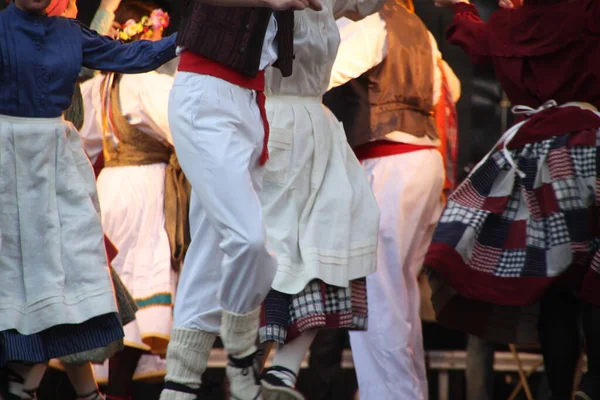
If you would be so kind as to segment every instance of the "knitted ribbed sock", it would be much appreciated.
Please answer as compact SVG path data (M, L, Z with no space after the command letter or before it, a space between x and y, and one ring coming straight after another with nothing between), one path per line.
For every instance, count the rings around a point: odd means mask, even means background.
M256 345L259 323L260 308L258 308L247 314L236 314L224 310L222 313L221 336L224 346L229 355L236 358L243 358L257 351Z
M255 354L257 350L256 344L258 331L260 307L247 314L239 315L224 310L222 314L221 338L229 356L229 361L226 372L230 385L231 398L234 400L262 400L261 388L259 378L259 366Z
M165 378L166 386L171 382L178 385L183 385L194 390L199 389L201 382L201 377L206 368L209 356L217 335L194 329L173 329L168 347L167 356L167 374ZM161 394L160 400L196 400L196 395L176 390L166 388Z

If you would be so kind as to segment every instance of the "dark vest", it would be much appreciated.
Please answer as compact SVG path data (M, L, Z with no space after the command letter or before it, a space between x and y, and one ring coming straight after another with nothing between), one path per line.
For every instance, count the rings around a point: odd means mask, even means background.
M178 33L177 43L187 50L232 68L247 76L254 77L258 73L263 44L269 21L273 11L267 8L253 7L222 7L203 4L199 1L193 1L187 0L184 8L182 23ZM279 56L275 66L281 70L283 76L291 76L293 55L293 36L294 16L293 11L282 11L275 14L278 24L277 40Z
M380 12L386 23L388 51L384 61L361 76L329 91L324 98L324 102L344 125L349 144L354 148L358 146L382 138L393 131L402 131L418 137L428 136L434 139L438 137L434 118L433 89L433 66L432 51L428 31L420 19L414 14L390 0Z

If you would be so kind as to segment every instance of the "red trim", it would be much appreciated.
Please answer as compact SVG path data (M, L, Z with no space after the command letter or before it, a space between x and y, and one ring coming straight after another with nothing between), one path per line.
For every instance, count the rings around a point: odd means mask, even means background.
M256 77L249 77L242 74L232 68L197 54L188 51L184 51L181 56L180 62L178 68L179 71L208 75L219 78L231 83L257 92L257 101L264 127L264 138L263 149L259 161L260 166L265 164L268 159L268 151L269 129L265 104L266 100L264 93L265 83L265 76L264 71L260 71Z
M360 161L367 159L378 158L395 155L408 153L423 150L434 150L438 147L427 145L418 145L395 142L384 140L378 140L358 146L354 151L357 157Z
M574 265L559 277L518 277L514 278L500 277L476 270L467 265L453 247L443 243L432 243L426 255L424 265L437 271L458 293L467 298L503 305L514 306L528 306L534 304L540 300L550 285L559 284L579 291L582 298L591 303L600 306L600 275L587 266Z

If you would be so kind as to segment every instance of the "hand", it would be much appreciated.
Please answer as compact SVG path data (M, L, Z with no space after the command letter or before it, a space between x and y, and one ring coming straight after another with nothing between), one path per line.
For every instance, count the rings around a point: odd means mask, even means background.
M436 7L443 8L450 8L460 2L469 3L469 1L467 0L434 0L434 3Z
M322 9L321 0L265 0L265 6L271 8L275 10L302 10L308 8L318 11Z
M117 10L121 2L121 0L101 0L100 6L99 8L110 12L113 13Z
M120 24L116 23L118 22L113 22L110 28L109 29L108 36L115 40L119 38L119 31L121 28Z
M522 5L522 1L520 0L499 0L499 3L498 3L501 8L509 9L516 8L520 7Z

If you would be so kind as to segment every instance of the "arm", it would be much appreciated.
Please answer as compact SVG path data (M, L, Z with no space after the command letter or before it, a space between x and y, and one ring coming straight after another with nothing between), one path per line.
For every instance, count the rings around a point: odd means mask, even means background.
M111 32L115 18L115 13L119 6L120 6L121 0L101 0L100 6L94 16L92 21L90 25L91 29L94 30L103 35L107 35L112 36Z
M82 36L82 44L83 66L87 68L110 72L127 73L135 73L148 72L154 70L175 57L176 43L176 34L156 42L141 40L126 44L108 37L100 35L80 24Z
M451 68L446 62L443 58L441 61L441 67L443 70L451 93L452 97L454 103L456 103L460 100L461 94L461 83L457 76Z
M489 55L489 42L488 38L489 32L486 25L481 19L475 6L469 3L469 0L434 0L436 6L450 8L454 11L454 18L451 24L448 28L446 36L448 41L453 44L461 47L471 59L473 63L483 63L490 62Z
M454 73L454 72L443 59L438 47L437 42L429 30L428 33L432 50L434 66L434 87L433 94L434 104L437 104L441 96L443 81L443 76L444 76L451 92L452 98L454 103L459 101L461 89L460 82Z
M380 10L386 2L386 0L335 0L333 7L334 18L337 19L344 17L357 21Z
M385 22L379 14L373 14L360 21L356 22L345 19L338 20L337 24L340 30L341 40L336 59L333 66L331 74L329 89L339 86L347 82L360 76L372 68L380 64L387 54L387 33Z
M102 35L109 35L113 23L115 18L115 13L105 9L99 8L95 14L90 24L90 28L95 31Z
M103 76L98 76L81 84L81 90L84 107L84 121L83 125L79 131L84 150L91 161L94 164L102 152L103 148L102 125L101 111L102 107L100 97L100 93L103 80Z
M308 7L319 12L322 8L320 0L187 0L186 5L193 2L199 2L207 5L227 7L262 7L271 8L275 10L302 10Z

